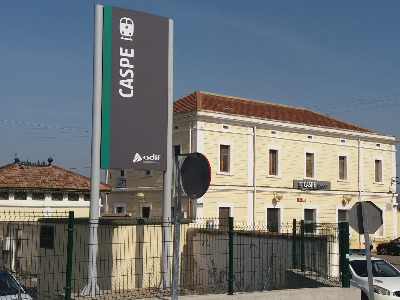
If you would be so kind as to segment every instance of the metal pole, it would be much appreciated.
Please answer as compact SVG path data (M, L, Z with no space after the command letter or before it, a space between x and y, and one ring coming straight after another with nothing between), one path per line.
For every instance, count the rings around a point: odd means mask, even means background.
M300 228L301 230L300 250L300 268L301 272L305 272L305 267L306 269L305 262L305 224L304 220L301 220Z
M22 300L22 294L21 296L22 288L22 266L20 266L20 268L18 270L18 300Z
M180 180L181 182L180 174L180 170L178 156L177 154L175 157L175 189L176 193L175 200L175 206L174 227L173 250L173 256L172 279L172 283L171 300L178 300L178 291L179 269L179 265L180 231L181 209L181 195Z
M296 245L297 241L297 234L296 229L297 224L296 219L293 219L292 240L292 261L293 269L295 269L298 267L297 256L297 249Z
M348 257L349 253L349 223L347 222L340 222L339 225L339 238L340 260L340 270L342 282L342 287L347 288L351 287L350 286L350 276L349 261Z
M228 230L229 238L229 268L228 289L228 295L233 295L234 291L234 225L233 227L234 221L233 223L234 218L233 217L229 217L229 232Z
M162 224L162 259L160 288L167 289L171 287L170 274L170 265L169 260L170 254L171 232L171 191L173 167L172 140L173 114L173 20L169 20L169 36L168 59L168 106L167 129L167 169L163 174L163 201Z
M368 225L367 211L367 207L365 202L362 198L361 200L362 212L363 226L365 243L366 257L368 280L369 291L368 296L369 300L374 300L374 289L373 278L372 269L371 254L370 243Z
M101 293L97 284L97 264L98 242L97 230L99 219L99 208L100 168L100 155L101 133L101 124L102 80L102 52L103 30L103 5L95 5L94 59L93 64L93 96L92 119L92 134L91 157L90 199L89 222L89 243L88 248L89 252L88 267L88 283L80 294L83 296L93 296Z
M72 288L71 284L72 280L72 261L73 241L74 223L74 211L69 211L68 231L67 257L66 276L66 285L64 289L65 289L65 300L71 300L71 292Z

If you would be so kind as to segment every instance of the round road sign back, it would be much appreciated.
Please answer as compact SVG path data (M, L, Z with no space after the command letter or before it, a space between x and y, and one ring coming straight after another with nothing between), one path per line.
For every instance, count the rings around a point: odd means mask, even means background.
M182 165L181 170L181 184L184 191L186 195L190 198L197 199L201 197L205 194L209 187L211 179L211 168L208 160L203 154L199 153L194 153L187 156Z

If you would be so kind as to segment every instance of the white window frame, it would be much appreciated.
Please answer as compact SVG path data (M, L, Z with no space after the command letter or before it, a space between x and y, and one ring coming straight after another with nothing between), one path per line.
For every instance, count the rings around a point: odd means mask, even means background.
M337 212L340 210L346 210L348 214L348 210L349 211L351 207L341 205L337 205L336 208L336 223L339 223L338 218L339 213ZM349 230L350 238L352 235L352 230ZM348 218L348 215L347 216Z
M316 151L311 149L305 149L304 152L304 178L307 179L315 179L317 178L316 173ZM313 161L312 170L313 176L311 177L307 177L307 155L308 153L313 154Z
M218 204L217 202L216 213L217 219L215 220L216 222L215 226L219 227L219 211L220 207L228 207L229 209L229 217L233 217L234 215L234 204L231 202L219 202Z
M319 206L315 205L303 205L302 208L302 221L303 219L305 224L309 223L305 221L305 211L306 209L315 210L315 221L314 219L313 223L318 224L319 222ZM314 228L312 232L313 234L318 233L318 228ZM308 232L307 230L306 232Z
M67 193L67 195L68 201L72 202L76 202L80 200L80 196L79 198L80 195L76 193ZM77 200L72 200L72 198L76 198L76 194L77 196Z
M337 168L338 172L337 175L338 181L349 181L349 155L346 153L338 153L337 158ZM345 157L345 171L344 169L345 175L345 179L341 179L340 176L340 160L339 162L340 157Z
M279 209L279 218L278 223L279 227L278 228L278 232L281 233L283 232L283 225L284 211L284 207L281 205L265 204L264 209L264 213L265 225L267 225L267 210L269 208L275 208ZM267 226L266 226L265 230L267 231Z
M61 192L53 192L51 195L51 201L58 201L56 202L60 201L59 202L63 201L67 201L67 195L66 197L65 193ZM60 200L58 199L54 199L53 195L55 194L61 194L61 198Z
M281 147L272 145L267 147L267 177L281 178ZM274 150L277 151L277 174L275 175L270 174L270 150Z
M45 201L46 199L46 194L43 192L32 192L29 194L31 194L30 196L31 200L36 201ZM35 194L43 194L43 199L39 199L35 198L34 197Z
M348 214L349 209L348 207L338 206L336 208L336 223L339 223L338 216L339 218L339 210L343 211L347 211Z
M150 203L140 203L140 218L143 218L143 208L148 207L150 208L149 216L149 220L152 216L152 204Z
M117 207L122 207L124 208L124 212L122 213L126 213L126 203L114 203L114 213L117 213Z
M307 204L309 205L302 205L302 219L305 220L305 209L312 209L316 211L316 218L315 222L318 223L319 223L319 206L317 205L313 205Z
M14 200L19 201L27 201L28 199L28 192L20 191L14 191ZM25 199L16 199L16 194L23 195L25 195Z
M231 141L219 141L218 144L218 169L217 174L222 175L233 175L233 142ZM228 172L223 172L220 170L221 156L220 151L221 145L224 145L229 147L229 168Z
M234 215L234 211L233 213L234 208L234 204L231 202L218 202L217 205L216 211L216 215L219 216L219 208L222 207L229 207L230 209L229 217L233 217Z
M383 184L384 182L384 162L383 157L378 156L374 156L373 163L373 182L376 184ZM375 175L376 173L376 169L375 161L378 160L381 162L381 171L380 169L381 175L381 181L377 181L374 179L376 179Z

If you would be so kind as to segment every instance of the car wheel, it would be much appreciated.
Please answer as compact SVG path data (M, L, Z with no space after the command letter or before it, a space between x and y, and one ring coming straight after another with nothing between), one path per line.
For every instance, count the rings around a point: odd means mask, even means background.
M386 248L384 247L383 246L380 250L380 254L383 254L384 255L388 253Z

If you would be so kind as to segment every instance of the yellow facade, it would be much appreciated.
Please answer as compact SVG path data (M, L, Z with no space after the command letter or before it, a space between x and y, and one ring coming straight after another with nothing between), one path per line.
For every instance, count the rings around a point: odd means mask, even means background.
M395 184L392 180L396 177L395 146L395 137L373 132L366 132L267 120L227 114L201 111L197 113L175 115L173 138L173 146L179 145L181 153L200 152L208 158L211 166L211 184L207 193L201 198L185 204L183 210L189 217L206 218L221 217L221 212L225 210L238 221L250 224L263 223L267 224L271 222L268 218L274 217L279 224L292 223L293 219L299 220L312 218L314 222L339 222L356 201L373 201L382 211L384 225L374 234L374 240L388 239L397 236L397 209ZM149 179L142 176L140 171L126 170L126 188L120 189L115 188L108 197L109 209L113 209L113 203L122 199L122 194L131 193L123 199L137 204L136 193L144 193L144 201L162 206L162 172L152 172ZM229 171L220 172L221 159L220 148L222 144L229 148ZM296 185L296 181L302 181L328 184L325 189L299 189ZM276 175L269 175L269 150L277 150ZM312 177L306 177L306 158L307 154L312 154ZM109 170L108 183L115 187L116 179L119 170ZM339 156L345 164L345 178L339 178ZM376 182L377 163L381 171L380 180ZM151 216L160 217L163 211L156 210ZM362 240L353 232L353 241L358 242ZM281 195L281 199L277 199L276 194Z

